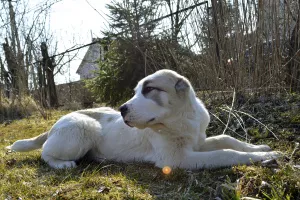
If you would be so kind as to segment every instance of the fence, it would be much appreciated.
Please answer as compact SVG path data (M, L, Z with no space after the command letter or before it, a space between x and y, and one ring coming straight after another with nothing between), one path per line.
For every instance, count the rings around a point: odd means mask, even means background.
M95 101L95 100L92 96L92 95L84 86L84 82L82 81L75 81L77 82L73 82L64 84L57 85L56 88L58 97L59 105L64 106L62 105L67 105L71 103L80 103L82 107L91 107Z

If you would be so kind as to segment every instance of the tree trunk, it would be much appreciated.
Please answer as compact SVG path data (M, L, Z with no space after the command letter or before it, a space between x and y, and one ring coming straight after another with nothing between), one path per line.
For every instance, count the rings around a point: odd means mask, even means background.
M12 37L11 38L11 49L13 56L14 54L14 59L17 64L16 66L17 71L17 75L16 79L18 79L18 95L21 96L23 92L27 92L28 90L28 74L26 73L24 61L24 55L21 48L20 40L17 27L15 18L15 14L13 6L11 2L11 0L8 0L9 6L10 25Z
M11 90L13 97L12 95L13 99L15 95L19 95L19 87L20 85L18 75L18 68L16 60L12 50L8 43L7 37L5 40L5 43L3 43L3 48L7 64L8 70L8 74L10 74L11 80L12 92Z
M291 92L300 92L300 65L298 61L296 61L299 57L300 59L300 54L298 51L300 48L299 32L300 30L300 13L298 13L298 17L290 39L289 58L292 59L287 66L286 73L286 82L287 84L290 88Z
M48 94L49 100L49 106L52 107L57 107L58 105L58 101L54 79L54 67L55 69L54 59L49 57L48 52L47 46L45 42L42 42L41 45L41 50L43 58L42 65L46 73L47 86L46 86Z
M44 66L42 64L39 64L38 68L37 66L38 85L39 86L38 89L38 93L40 100L40 104L45 108L49 107L48 106L47 101L46 84L45 73Z
M218 8L217 10L218 5L216 0L212 0L213 19L214 20L215 32L215 40L216 54L219 65L221 65L221 57L220 40L220 34L218 21L217 17L218 18L217 14L218 10Z
M5 70L4 65L0 56L0 71L1 69L0 78L0 85L1 83L5 84L3 86L4 93L3 93L5 97L9 98L10 96L10 89L11 83L10 85L9 75L7 71ZM0 92L0 97L2 97L2 95ZM0 88L1 90L1 85Z

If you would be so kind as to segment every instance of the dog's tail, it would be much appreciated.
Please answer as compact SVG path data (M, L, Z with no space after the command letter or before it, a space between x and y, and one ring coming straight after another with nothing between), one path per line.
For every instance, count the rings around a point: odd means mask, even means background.
M47 139L48 135L48 132L44 132L38 136L28 139L19 140L15 142L10 146L5 147L13 151L21 152L25 152L41 148L44 143Z

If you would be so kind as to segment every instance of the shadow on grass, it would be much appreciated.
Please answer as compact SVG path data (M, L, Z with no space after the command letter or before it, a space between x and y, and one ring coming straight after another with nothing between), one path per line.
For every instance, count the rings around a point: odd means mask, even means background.
M122 163L109 161L100 163L94 162L86 158L78 161L78 167L73 169L67 169L57 170L49 167L40 157L40 152L33 152L26 154L8 154L5 158L5 166L6 170L15 170L13 176L32 170L32 176L24 180L25 182L36 181L37 185L36 191L40 189L40 184L48 188L47 193L40 194L38 197L46 197L53 196L57 199L69 199L75 197L79 199L148 199L214 199L219 196L222 199L241 199L242 196L265 198L268 196L281 199L285 199L290 195L292 200L298 198L300 194L298 190L297 181L300 171L292 168L288 161L279 164L278 168L274 169L270 168L262 167L258 164L211 170L199 170L191 171L179 169L173 169L170 175L165 175L160 168L155 167L154 164L133 162L131 163Z
M85 158L77 162L78 167L73 169L66 169L56 170L51 168L38 156L27 156L15 160L11 160L7 167L12 168L33 168L36 172L36 178L45 184L48 188L61 188L53 193L54 196L61 198L70 198L76 195L76 191L84 190L98 193L93 196L88 195L78 198L99 198L103 197L116 198L116 190L123 199L147 199L151 198L160 199L213 199L217 196L222 197L223 193L222 188L222 183L230 184L236 180L237 176L232 168L226 168L214 170L204 170L190 171L179 169L174 169L169 175L165 175L160 168L155 167L154 164L133 162L134 163L122 163L107 161L108 162L97 163ZM230 193L230 198L236 195L234 189Z

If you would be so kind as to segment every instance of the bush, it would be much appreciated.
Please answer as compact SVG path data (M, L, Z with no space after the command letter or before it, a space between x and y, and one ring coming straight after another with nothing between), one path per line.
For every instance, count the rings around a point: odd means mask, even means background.
M178 44L174 44L171 40L165 39L142 39L139 41L134 41L127 38L119 38L110 43L108 52L106 53L104 61L99 62L99 70L96 72L97 76L93 79L86 80L86 86L93 94L98 101L114 106L120 105L123 102L132 96L134 87L135 87L139 80L156 71L163 68L172 69L188 77L194 74L193 68L190 67L191 63L189 63L190 58L194 56L192 52L184 48Z
M105 54L105 61L99 63L99 71L97 71L97 77L86 81L86 85L94 95L98 101L104 102L110 105L115 106L119 104L126 99L132 94L132 90L137 82L143 75L139 66L141 59L141 55L130 45L129 41L123 40L120 39L111 43L109 51Z
M19 98L17 98L14 100L9 99L2 96L0 102L0 122L2 122L8 120L19 119L21 118L30 116L32 113L38 110L38 106L34 100L31 96L26 96Z

